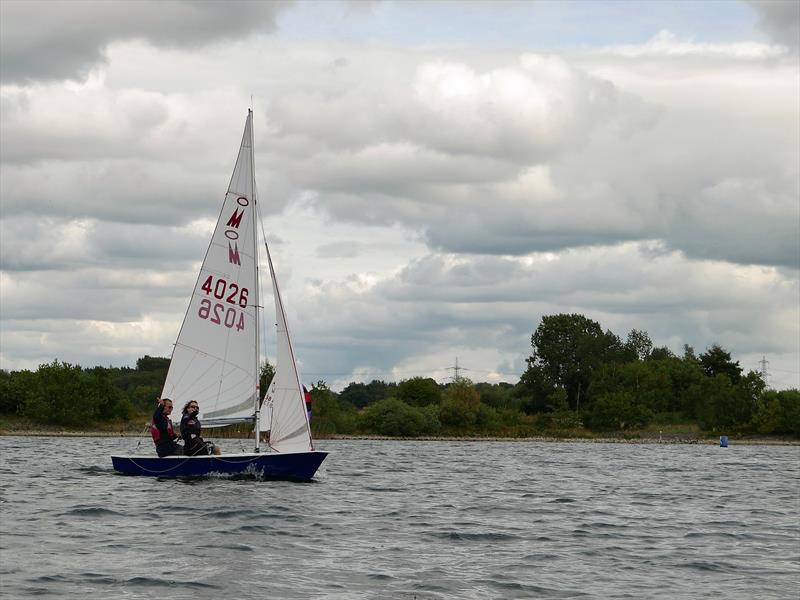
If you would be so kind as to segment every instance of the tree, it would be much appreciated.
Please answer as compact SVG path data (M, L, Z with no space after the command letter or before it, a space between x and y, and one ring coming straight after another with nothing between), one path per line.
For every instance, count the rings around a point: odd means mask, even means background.
M559 314L544 317L531 339L533 353L527 361L530 369L541 368L543 377L532 375L531 379L539 378L564 387L567 391L570 407L575 408L579 407L581 399L586 393L594 370L604 362L618 362L624 360L624 349L618 337L609 331L604 333L599 323L579 314Z
M753 415L757 408L757 401L764 388L764 383L759 374L752 371L739 381L738 385L733 385L729 377L724 374L717 374L712 377L707 377L702 381L698 392L702 400L697 409L697 417L702 428L712 431L721 431L725 429L745 429L751 426Z
M607 364L597 370L590 388L590 395L595 398L608 393L622 391L628 392L636 402L654 412L662 412L670 410L674 403L671 382L666 366L661 361L637 361L621 364Z
M519 382L515 388L514 394L519 400L521 404L521 409L527 414L532 414L547 411L549 404L549 399L556 389L556 385L548 376L543 367L531 363L529 358L529 366L521 376Z
M646 425L653 417L652 411L636 401L631 393L627 391L618 391L603 394L595 400L590 414L589 423L592 428L603 430L623 430Z
M780 391L770 390L764 391L757 400L753 413L752 422L753 428L760 434L787 434L800 435L800 392L796 389L789 389Z
M84 373L80 366L62 363L56 360L51 363L39 366L35 383L23 409L25 415L39 422L74 426L86 424L92 426L100 414L101 399L91 384L90 378Z
M781 404L783 415L783 421L780 432L789 433L796 435L800 435L800 391L796 389L790 389L777 392L778 398Z
M442 425L453 427L472 427L476 425L480 404L480 395L471 381L465 378L461 378L448 386L443 398L439 415Z
M727 376L733 384L737 384L741 376L742 371L738 361L733 362L731 359L731 354L717 344L713 344L705 353L700 354L699 359L702 367L707 376L712 377L722 374Z
M563 387L558 387L548 398L547 412L562 412L568 410L567 393Z
M650 360L661 360L674 359L675 355L666 345L661 347L657 347L652 350L648 358Z
M312 386L310 393L312 397L313 417L311 422L314 433L330 434L337 433L352 433L356 427L356 409L348 403L342 403L335 393L329 389L326 383L321 380Z
M16 414L22 412L31 394L36 382L36 374L27 370L15 372L9 372L4 370L0 370L0 413L11 414Z
M168 370L170 363L170 358L158 357L153 357L146 355L137 360L136 367L137 371L162 371L166 372Z
M625 349L633 358L633 360L639 360L643 361L648 359L652 351L653 345L651 340L647 332L633 329L629 332L625 345Z
M117 369L96 367L88 371L84 371L83 376L88 379L87 385L91 391L90 393L97 407L97 415L99 419L128 419L133 408L132 404L122 391L113 384L112 378Z
M365 407L370 404L387 398L396 392L397 386L394 382L390 383L386 383L378 380L373 380L368 384L352 382L341 391L339 395L340 400L347 402L360 409Z
M486 382L474 383L475 388L480 395L481 403L494 408L507 408L518 405L513 396L514 389L514 385L504 382L493 384Z
M784 411L777 392L769 391L759 398L756 404L752 419L752 424L755 431L761 434L768 434L779 433L783 431L784 417Z
M275 373L275 368L266 358L260 367L259 384L259 392L262 399L268 390Z
M389 398L367 406L361 414L361 425L365 430L389 436L397 436L410 437L435 433L438 429L439 423L435 411L436 407L432 405L424 408L418 408L412 407L396 398Z
M432 404L439 404L441 397L441 390L438 384L431 378L416 377L402 381L398 386L396 394L397 398L411 406L424 406Z
M691 389L702 381L704 377L703 372L696 359L687 360L676 358L660 361L659 362L665 369L670 379L672 394L671 402L667 410L673 412L681 412L685 417L692 418L696 416L697 399L690 393Z

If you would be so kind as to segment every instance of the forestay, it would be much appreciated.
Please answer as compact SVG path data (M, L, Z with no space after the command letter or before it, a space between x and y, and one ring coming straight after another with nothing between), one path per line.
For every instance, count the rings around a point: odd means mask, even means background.
M258 337L256 307L258 302L256 238L252 135L252 114L249 113L232 178L183 323L174 350L161 397L173 399L176 408L172 418L179 420L181 407L189 400L197 400L201 409L200 417L206 426L252 418L254 413L258 365L257 342Z

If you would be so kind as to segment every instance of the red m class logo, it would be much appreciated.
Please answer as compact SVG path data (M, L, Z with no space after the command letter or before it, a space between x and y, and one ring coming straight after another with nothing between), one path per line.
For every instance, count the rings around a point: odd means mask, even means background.
M237 228L240 226L241 220L244 214L244 210L236 209L229 219L226 225L228 227L232 227Z
M235 208L234 212L227 221L225 235L229 240L228 246L229 248L229 263L237 265L241 265L237 241L239 238L239 234L238 230L245 212L243 208ZM241 207L249 206L249 200L245 197L241 196L237 198L237 204Z

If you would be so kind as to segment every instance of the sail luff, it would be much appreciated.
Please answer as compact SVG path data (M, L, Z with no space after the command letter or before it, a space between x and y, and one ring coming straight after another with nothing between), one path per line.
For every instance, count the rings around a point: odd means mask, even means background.
M248 118L250 122L251 162L251 173L253 204L252 230L255 276L254 294L255 298L254 306L255 312L255 387L254 408L255 424L254 428L255 434L255 453L260 452L261 405L260 382L260 321L259 317L260 299L260 274L258 256L258 246L257 239L258 233L257 222L258 218L257 191L255 180L255 160L253 120L253 112L251 108L248 112Z

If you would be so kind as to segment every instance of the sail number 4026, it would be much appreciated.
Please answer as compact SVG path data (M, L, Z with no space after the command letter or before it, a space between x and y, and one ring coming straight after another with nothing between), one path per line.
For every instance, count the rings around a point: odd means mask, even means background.
M224 298L227 303L236 304L243 308L247 307L248 292L248 288L241 288L235 283L227 283L225 279L217 278L215 281L213 276L208 276L200 289L208 295L212 293L215 298L220 299Z
M227 305L217 302L213 303L208 299L201 299L198 315L201 319L207 319L216 324L223 324L229 328L234 328L238 331L244 330L244 314L233 307L237 304L244 309L247 305L248 292L247 288L241 288L235 283L218 278L215 281L213 276L209 276L202 285L200 289L208 295L212 295L219 300L224 299Z

